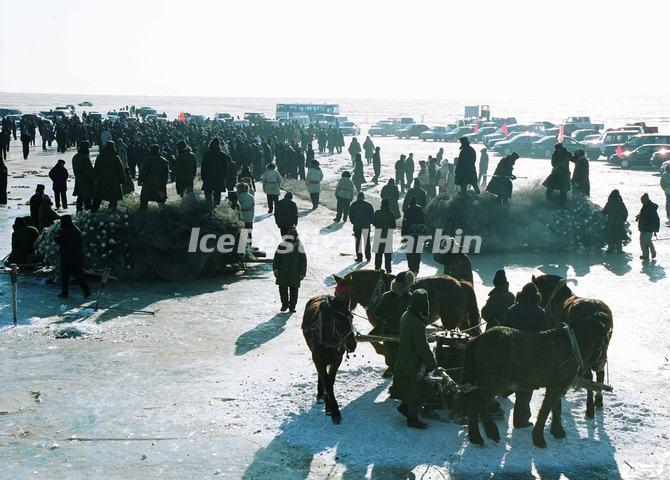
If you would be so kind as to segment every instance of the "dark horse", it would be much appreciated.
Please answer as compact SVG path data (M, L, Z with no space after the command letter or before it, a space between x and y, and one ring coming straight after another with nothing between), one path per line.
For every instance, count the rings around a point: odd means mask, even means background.
M479 333L475 327L479 324L480 316L476 298L472 284L465 281L459 281L447 275L437 275L418 279L410 289L415 290L419 288L425 289L428 293L430 305L429 317L432 324L440 318L444 329L453 329L457 328L466 329L471 328L471 334ZM358 270L348 274L344 277L333 275L337 283L335 293L345 298L351 311L359 304L365 308L370 322L374 328L378 322L373 313L376 301L389 289L393 276L377 270Z
M612 329L601 312L580 321L560 328L537 333L521 331L505 327L494 327L476 338L470 340L466 347L463 377L463 385L475 388L465 395L469 410L469 438L472 443L483 444L477 421L482 418L486 435L496 443L500 440L499 432L488 407L494 396L507 390L530 390L546 387L546 392L532 432L532 439L535 446L542 448L547 446L544 436L544 429L548 414L552 412L551 433L556 438L565 438L565 432L561 423L561 398L577 377L580 368L595 368L604 364Z
M341 420L340 410L334 394L334 384L337 372L342 360L344 353L353 352L357 346L353 328L352 315L345 302L342 298L325 295L311 297L306 304L302 325L302 329L305 340L312 354L312 358L318 374L317 401L324 401L325 407L325 414L331 416L333 424L339 424Z
M609 307L603 301L575 296L562 278L555 275L542 275L537 277L533 276L532 280L542 296L542 306L549 318L552 327L556 328L565 323L571 324L585 320L597 315L608 325L611 334L613 326L613 316ZM603 408L603 396L602 391L595 392L595 403L592 389L587 389L587 395L586 418L594 418L594 408ZM604 369L607 358L607 351L605 350L603 363L595 365L593 369L587 369L581 373L584 378L592 380L592 370L596 372L596 382L604 383Z

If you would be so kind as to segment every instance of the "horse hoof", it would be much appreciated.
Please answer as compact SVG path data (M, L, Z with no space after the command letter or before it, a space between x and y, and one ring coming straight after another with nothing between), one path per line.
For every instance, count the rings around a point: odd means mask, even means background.
M327 409L325 411L325 415L328 416L332 416L333 414L333 412L331 410Z
M334 425L338 425L341 423L342 417L339 415L335 415L331 417L332 422Z
M603 407L603 400L602 396L601 398L596 397L595 402L595 408L598 409L602 409Z
M473 444L482 446L484 445L484 441L481 435L469 434L469 441Z
M324 396L322 395L317 395L316 399L316 403L319 404L325 403L324 402Z
M487 432L487 437L492 440L496 444L500 442L500 436L498 430L496 429L495 431Z
M566 437L566 433L564 429L562 428L558 429L551 429L551 433L553 437L557 439L561 439Z
M532 439L533 437L533 444L538 448L546 448L547 444L542 433L538 434L533 434Z
M593 410L587 410L585 415L586 419L593 419L595 415L595 414Z

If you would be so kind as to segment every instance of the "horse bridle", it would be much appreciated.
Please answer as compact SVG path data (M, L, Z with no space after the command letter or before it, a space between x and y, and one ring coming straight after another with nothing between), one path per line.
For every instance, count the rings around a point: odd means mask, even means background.
M565 286L566 286L566 281L561 278L556 284L553 289L546 302L543 309L549 318L550 319L552 318L551 305L552 302L559 290Z

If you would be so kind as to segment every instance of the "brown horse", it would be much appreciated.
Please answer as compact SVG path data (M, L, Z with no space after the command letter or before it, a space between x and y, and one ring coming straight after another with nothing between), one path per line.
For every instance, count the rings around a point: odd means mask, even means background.
M609 307L601 300L577 297L566 284L565 280L556 275L542 275L537 277L533 276L532 280L542 296L542 306L549 318L552 328L557 328L563 323L572 324L598 316L607 324L611 337L613 326L613 316ZM586 418L594 418L594 408L603 408L603 396L601 391L595 392L595 403L592 389L587 389L587 395ZM604 383L604 369L607 359L607 351L605 350L601 363L592 365L592 369L582 372L583 377L592 380L592 370L596 372L596 382Z
M459 281L447 275L437 275L419 279L412 285L412 290L423 288L428 292L430 307L429 317L432 323L440 319L444 328L449 329L460 328L464 330L469 328L472 336L480 333L476 327L479 323L480 317L477 301L472 284L465 281ZM374 328L378 322L373 313L376 301L389 289L393 276L377 270L358 270L348 274L344 277L333 275L337 283L335 294L345 297L351 311L359 304L365 308L370 322Z
M333 424L339 424L341 420L340 410L334 394L334 384L337 372L342 360L343 355L354 351L356 347L356 342L351 313L342 297L322 295L310 298L305 307L302 325L303 336L311 353L318 375L317 402L324 401L326 415L331 416Z
M491 416L489 405L495 395L510 389L530 390L546 387L545 396L532 432L534 446L545 448L544 429L548 414L552 412L551 433L556 438L565 438L565 432L561 424L561 398L576 378L581 367L591 368L604 362L611 331L604 314L600 313L561 328L536 333L521 331L505 327L493 327L478 337L470 340L466 347L463 377L464 384L475 388L465 396L469 407L469 438L472 443L483 444L477 420L482 418L486 435L497 443L500 439L499 431Z

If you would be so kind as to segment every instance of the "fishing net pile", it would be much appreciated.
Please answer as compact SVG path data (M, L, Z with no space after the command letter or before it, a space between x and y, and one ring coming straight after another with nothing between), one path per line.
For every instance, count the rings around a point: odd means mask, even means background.
M105 209L94 212L83 212L73 216L73 222L82 232L84 270L100 272L109 267L112 276L125 280L131 280L155 278L169 280L182 280L202 277L224 272L233 272L239 269L243 256L234 251L230 253L188 251L192 228L200 228L199 238L207 234L214 234L217 238L225 234L231 234L238 240L243 226L236 211L232 210L226 202L210 212L206 201L201 199L184 202L169 203L162 207L152 207L140 211L138 202L131 199L124 202L116 211ZM54 240L55 235L61 228L58 222L44 231L37 240L38 250L47 265L58 266L60 259L58 246Z
M514 192L511 203L507 205L498 204L495 196L485 193L476 196L468 195L466 199L459 195L437 197L427 208L427 224L434 229L441 228L445 234L454 235L457 229L462 229L464 235L478 235L482 238L481 252L542 251L556 250L595 249L602 248L606 243L606 218L601 208L586 197L579 195L569 195L565 207L559 207L557 203L551 203L546 200L544 187L536 184ZM630 242L630 232L627 225L628 237L624 244Z

